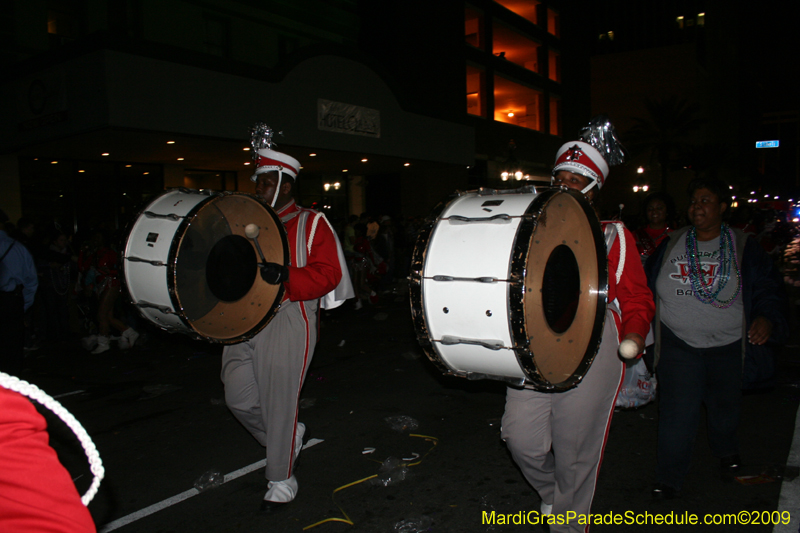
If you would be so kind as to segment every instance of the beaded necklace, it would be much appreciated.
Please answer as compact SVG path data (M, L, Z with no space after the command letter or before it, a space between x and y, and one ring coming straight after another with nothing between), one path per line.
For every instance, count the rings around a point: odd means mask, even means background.
M741 292L742 282L736 255L735 245L732 232L724 222L721 226L719 257L720 264L712 279L707 284L700 262L697 245L696 228L692 227L687 234L685 246L689 270L689 276L695 297L702 303L711 305L720 309L725 309L733 305ZM731 269L735 272L738 284L734 293L730 298L723 300L717 298L726 286L730 279Z

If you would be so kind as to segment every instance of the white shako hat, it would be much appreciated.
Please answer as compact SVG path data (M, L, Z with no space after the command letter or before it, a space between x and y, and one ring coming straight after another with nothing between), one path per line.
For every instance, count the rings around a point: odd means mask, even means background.
M299 161L289 155L267 148L256 150L257 157L255 158L256 168L255 172L251 177L251 181L255 182L259 174L272 171L277 171L282 174L287 174L296 180L300 167Z
M553 177L558 171L563 170L575 173L589 178L592 182L581 192L586 193L593 187L597 186L599 190L603 185L609 173L609 165L613 166L621 164L625 161L627 154L617 136L614 126L605 115L599 115L591 120L587 126L582 129L580 140L572 141L564 144L558 151L552 173Z
M258 122L250 130L250 142L253 153L253 159L257 169L251 177L251 181L256 182L260 174L277 170L278 180L270 206L275 207L280 191L284 174L289 176L296 181L300 168L300 163L294 158L286 154L273 150L274 145L272 138L274 132L266 123Z
M552 172L554 176L559 171L563 170L584 176L596 182L598 189L602 187L609 171L608 165L598 150L585 142L577 141L573 141L565 144L561 147L557 153L555 164Z

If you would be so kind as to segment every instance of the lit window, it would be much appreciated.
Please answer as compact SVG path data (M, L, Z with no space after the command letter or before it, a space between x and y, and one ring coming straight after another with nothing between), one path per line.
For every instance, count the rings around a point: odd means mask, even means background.
M500 57L534 72L539 73L538 49L540 44L516 32L501 24L493 23L493 52L496 56Z
M560 37L560 27L559 14L548 7L547 12L548 21L547 19L547 32L557 37Z
M59 2L52 0L47 0L47 33L53 36L58 36L54 39L50 38L54 43L63 44L79 37L81 25L83 21L81 15L79 8L73 5L73 2Z
M495 101L494 120L516 125L538 131L543 131L543 96L541 92L524 86L496 75L494 81L494 97ZM509 116L512 112L514 116Z
M684 17L682 16L678 16L676 19L677 24L680 29L684 28Z
M502 5L511 11L533 23L534 24L538 24L537 9L540 3L538 0L496 0L498 4Z
M552 50L548 50L548 75L549 79L560 83L561 81L560 72L561 74L560 54L557 52Z
M697 19L696 22L698 26L704 26L705 20L705 13L700 13L697 15Z
M478 11L469 7L465 7L465 42L470 45L480 49L484 49L483 15Z
M485 75L484 71L476 67L466 66L467 110L469 114L482 117L486 117L486 102Z
M549 106L549 131L550 135L561 136L561 99L551 96L550 95Z

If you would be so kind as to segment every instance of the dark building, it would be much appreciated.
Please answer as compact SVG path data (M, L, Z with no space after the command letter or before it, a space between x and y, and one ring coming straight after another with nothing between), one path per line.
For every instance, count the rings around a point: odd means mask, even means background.
M285 134L275 138L279 149L296 157L304 165L298 184L301 202L327 210L335 218L367 210L377 215L423 215L454 189L510 186L499 177L510 162L520 166L523 180L544 177L564 134L574 135L589 115L588 60L580 44L580 22L560 13L560 2L488 0L396 3L348 0L183 2L17 0L2 15L0 63L6 75L0 83L2 206L14 220L22 214L40 219L54 218L74 231L104 220L120 228L145 200L172 186L252 192L248 128L261 119Z
M712 172L733 184L738 201L763 201L766 196L798 199L800 180L796 91L780 80L794 79L800 74L796 63L784 61L791 33L780 3L772 1L750 4L712 0L677 0L653 2L611 0L593 5L592 84L592 113L610 113L632 153L630 163L617 171L605 199L629 205L625 212L636 214L644 192L665 189L682 203L686 183L698 174ZM780 139L780 148L756 149L756 141Z

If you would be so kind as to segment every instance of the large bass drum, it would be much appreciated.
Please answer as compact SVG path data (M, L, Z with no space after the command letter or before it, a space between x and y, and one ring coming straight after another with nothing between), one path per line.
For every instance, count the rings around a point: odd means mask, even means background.
M286 265L289 257L288 244L283 225L272 209L258 197L241 193L200 191L185 189L174 189L165 192L147 205L132 224L122 255L124 279L132 301L143 317L163 329L183 333L199 339L226 344L236 343L251 338L271 320L282 301L284 290L283 285L270 285L260 277L258 265L260 259L254 239L246 238L245 229L251 223L260 228L256 239L267 261Z
M602 229L591 205L580 193L564 189L549 189L537 193L532 186L514 190L480 190L457 194L448 202L438 205L420 233L413 253L411 271L411 309L418 338L430 360L443 372L472 379L498 379L518 386L527 385L539 390L564 391L579 384L598 352L604 323L608 288L607 259Z

